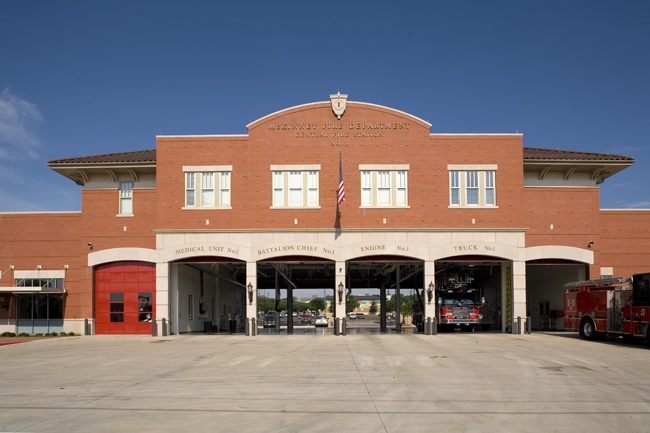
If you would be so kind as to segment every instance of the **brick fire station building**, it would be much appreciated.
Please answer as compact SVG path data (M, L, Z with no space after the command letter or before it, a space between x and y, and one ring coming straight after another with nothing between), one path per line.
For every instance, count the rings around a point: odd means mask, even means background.
M336 94L328 100L280 110L247 125L248 135L158 136L155 149L50 160L47 166L81 186L81 212L0 213L0 332L85 332L84 321L89 320L91 333L151 333L153 321L160 333L201 332L208 321L214 329L224 329L235 319L238 328L254 335L258 291L283 289L290 296L298 289L322 289L335 299L336 317L345 317L345 294L377 287L382 295L412 288L423 294L422 311L425 318L435 317L435 289L448 280L468 278L486 300L495 330L506 331L516 317L531 316L533 328L542 329L562 306L563 283L608 275L624 277L649 270L650 210L600 210L599 184L635 162L626 156L524 147L522 134L432 134L430 124L410 114L374 104L348 101L346 95ZM338 202L340 179L344 187L344 201Z

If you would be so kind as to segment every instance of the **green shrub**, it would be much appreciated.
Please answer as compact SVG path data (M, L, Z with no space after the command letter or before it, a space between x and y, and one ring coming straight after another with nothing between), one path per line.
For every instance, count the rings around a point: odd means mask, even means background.
M55 332L50 332L45 334L46 337L55 337L59 335Z
M15 337L16 335L15 333L6 331L1 334L0 333L0 337Z
M30 335L30 334L23 332L21 333L20 333L16 336L19 337L29 337Z
M71 332L67 334L69 335L67 336L77 336L78 334L73 333L75 332Z
M65 332L60 332L58 335L62 337L68 336L67 335L67 333Z

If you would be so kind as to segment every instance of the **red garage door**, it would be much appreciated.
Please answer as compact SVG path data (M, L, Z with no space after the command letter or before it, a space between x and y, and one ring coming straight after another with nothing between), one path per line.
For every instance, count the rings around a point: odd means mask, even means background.
M155 317L155 264L144 262L128 261L100 265L95 268L95 300L96 334L152 334L152 321Z

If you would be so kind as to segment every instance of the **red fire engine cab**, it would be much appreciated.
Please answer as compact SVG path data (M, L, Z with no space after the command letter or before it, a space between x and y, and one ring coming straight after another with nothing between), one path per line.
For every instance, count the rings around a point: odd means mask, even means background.
M567 330L577 330L580 336L586 339L591 340L606 336L616 336L644 338L650 346L650 329L648 325L650 320L650 273L636 274L631 278L613 278L575 282L566 284L567 289L564 298L565 310L564 325Z

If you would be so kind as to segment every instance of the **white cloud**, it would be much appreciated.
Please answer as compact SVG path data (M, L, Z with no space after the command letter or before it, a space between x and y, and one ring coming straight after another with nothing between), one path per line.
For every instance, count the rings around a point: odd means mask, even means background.
M40 124L43 118L36 105L29 102L13 94L9 88L5 88L0 94L0 158L5 159L13 159L34 158L38 156L37 149L41 147L40 140L35 136L34 131L36 127Z
M640 202L628 203L624 204L621 208L632 209L646 209L650 208L650 202L646 201L638 201Z

